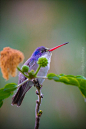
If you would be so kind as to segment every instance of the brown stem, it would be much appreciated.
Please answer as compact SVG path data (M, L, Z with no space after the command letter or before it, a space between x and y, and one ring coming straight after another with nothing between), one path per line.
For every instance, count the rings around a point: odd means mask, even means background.
M42 110L39 111L40 106L42 97L41 96L41 90L40 86L36 86L37 90L36 92L38 93L36 93L38 96L38 100L36 102L35 115L35 129L38 129L39 128L39 124L40 118L42 114L42 112L39 112Z

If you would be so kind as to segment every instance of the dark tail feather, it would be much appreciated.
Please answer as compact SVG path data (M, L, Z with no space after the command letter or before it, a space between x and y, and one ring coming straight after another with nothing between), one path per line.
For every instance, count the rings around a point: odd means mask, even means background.
M18 88L18 89L17 93L13 96L12 101L12 105L17 104L15 105L20 106L22 102L22 100L23 100L26 93L34 84L32 81L29 81L27 82Z
M25 95L25 92L23 96L24 89L23 91L22 85L18 90L16 94L13 96L12 101L12 105L17 104L15 105L20 106Z

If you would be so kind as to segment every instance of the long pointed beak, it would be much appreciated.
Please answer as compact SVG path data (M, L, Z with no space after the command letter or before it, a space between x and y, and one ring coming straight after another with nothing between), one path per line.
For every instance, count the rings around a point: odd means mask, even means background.
M67 43L64 43L55 47L48 50L49 51L51 52L52 51L60 47L69 43L70 42L65 42Z

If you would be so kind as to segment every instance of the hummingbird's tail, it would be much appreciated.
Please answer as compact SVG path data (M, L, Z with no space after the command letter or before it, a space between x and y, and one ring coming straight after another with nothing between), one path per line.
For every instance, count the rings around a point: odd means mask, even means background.
M22 102L27 91L33 86L33 82L31 81L29 81L28 84L26 83L19 87L19 88L16 94L13 96L12 101L12 105L17 104L15 105L20 106ZM31 83L32 83L32 84L31 85Z
M23 95L23 91L22 86L20 87L19 88L17 92L13 97L12 100L12 105L17 104L15 105L20 106L25 95L25 92Z

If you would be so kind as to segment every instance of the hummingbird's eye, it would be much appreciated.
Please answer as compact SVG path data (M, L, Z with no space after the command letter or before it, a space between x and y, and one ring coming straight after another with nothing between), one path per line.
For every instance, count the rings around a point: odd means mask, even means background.
M43 51L45 50L41 50L41 53L45 52Z
M42 53L46 51L44 48L42 51L41 49L41 53Z
M47 52L47 49L43 49L42 48L41 53L46 52Z

